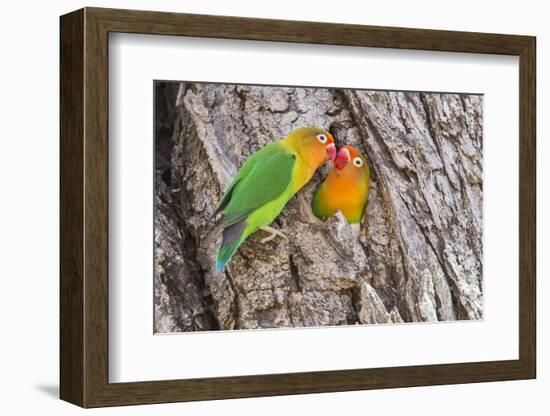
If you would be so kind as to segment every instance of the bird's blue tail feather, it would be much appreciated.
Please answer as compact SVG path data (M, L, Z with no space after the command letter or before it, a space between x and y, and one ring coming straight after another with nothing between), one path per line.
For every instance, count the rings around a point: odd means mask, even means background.
M231 258L232 256L243 240L242 236L247 225L246 220L242 220L224 229L222 243L218 251L216 261L216 271L222 271Z

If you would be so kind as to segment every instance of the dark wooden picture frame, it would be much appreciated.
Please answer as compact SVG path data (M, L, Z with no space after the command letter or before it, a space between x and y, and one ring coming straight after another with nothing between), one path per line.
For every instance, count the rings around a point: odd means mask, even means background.
M412 29L153 12L90 8L84 8L61 17L61 93L61 155L60 326L60 395L63 400L85 407L90 407L327 392L536 378L536 166L535 132L536 122L536 41L534 37L524 36ZM515 360L281 374L123 383L110 383L108 377L108 44L109 32L286 42L509 55L519 56L520 75L519 90L519 239L519 359Z

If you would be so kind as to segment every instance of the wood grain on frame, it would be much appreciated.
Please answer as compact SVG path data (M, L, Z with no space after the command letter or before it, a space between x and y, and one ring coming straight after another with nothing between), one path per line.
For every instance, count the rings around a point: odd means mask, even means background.
M535 37L523 36L304 22L122 10L86 8L61 17L61 165L60 322L61 398L77 405L89 407L341 391L535 378L536 373L535 292L536 197L535 190L535 72ZM518 360L331 371L128 383L109 383L108 376L108 32L117 32L375 47L513 55L520 56L520 190L520 267L519 271L520 339Z
M60 52L61 79L60 104L60 164L60 303L61 316L60 323L60 396L67 401L78 404L84 404L83 377L85 372L82 352L84 339L83 304L84 300L83 283L83 255L84 251L83 214L83 168L84 164L82 151L84 126L83 104L84 82L83 76L84 72L83 11L80 10L64 17L61 21Z

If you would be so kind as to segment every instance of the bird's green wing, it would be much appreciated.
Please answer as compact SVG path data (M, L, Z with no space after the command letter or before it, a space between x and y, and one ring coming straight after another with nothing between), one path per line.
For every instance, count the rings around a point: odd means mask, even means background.
M273 142L257 151L248 158L238 171L224 194L211 218L214 218L219 213L223 211L231 199L233 191L238 183L249 175L257 162L266 159L272 154L278 151L279 145L277 142Z
M232 188L230 196L223 209L224 217L220 223L220 227L224 228L245 218L252 212L262 206L274 200L284 193L292 181L292 174L295 162L295 156L282 148L280 150L266 155L256 160L252 168L246 176L239 179Z

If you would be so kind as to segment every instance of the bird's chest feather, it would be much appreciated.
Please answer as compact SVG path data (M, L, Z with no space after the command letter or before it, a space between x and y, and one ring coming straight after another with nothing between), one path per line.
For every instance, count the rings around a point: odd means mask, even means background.
M309 182L315 171L315 170L311 168L308 164L304 162L297 158L293 171L293 175L292 186L294 192L296 192L302 188L306 184Z
M361 198L361 194L362 194L355 184L343 177L335 175L327 179L324 189L324 195L325 203L329 209L335 210L339 210L346 214L346 213L353 214L361 206L363 198Z

